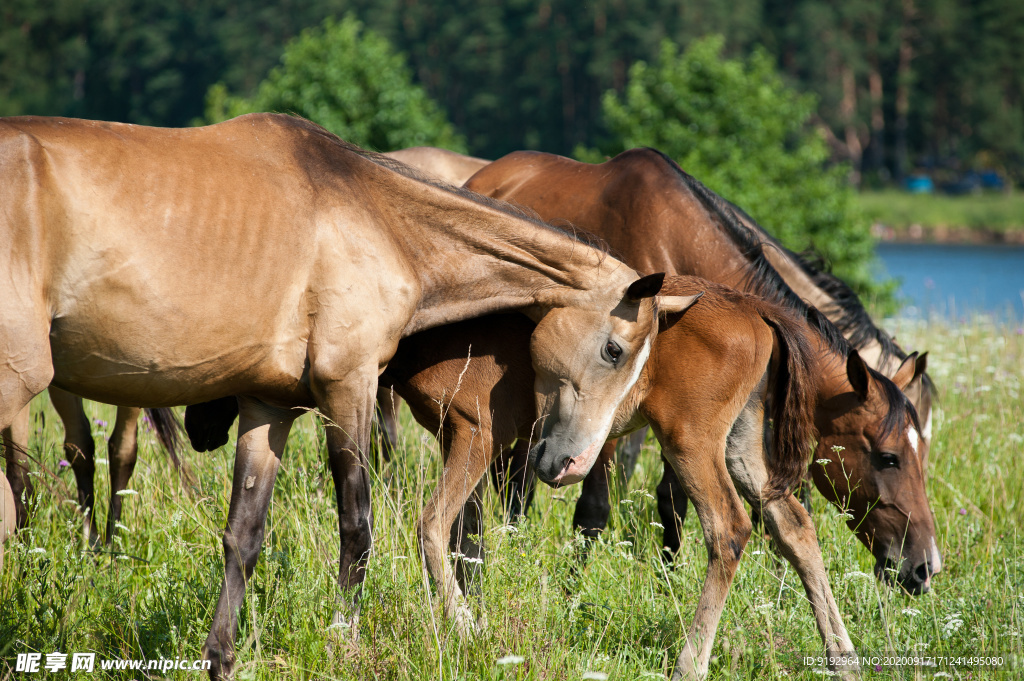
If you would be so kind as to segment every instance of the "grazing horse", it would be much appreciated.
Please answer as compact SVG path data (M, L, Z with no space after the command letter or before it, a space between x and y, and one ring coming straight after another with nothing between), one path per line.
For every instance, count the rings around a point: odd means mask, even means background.
M700 300L684 313L666 316L643 373L620 407L611 434L624 434L649 422L662 445L665 461L695 504L710 560L687 646L677 661L676 676L706 674L716 628L735 571L752 528L737 491L764 514L767 528L803 582L827 653L834 658L854 651L831 592L810 516L787 490L798 482L806 469L814 431L826 446L866 434L885 451L912 457L913 442L904 427L912 425L914 411L898 391L883 387L889 380L866 367L855 350L843 357L802 318L781 306L693 277L667 277L663 290L668 293ZM406 399L414 416L425 428L439 434L445 457L444 474L419 523L424 558L443 595L445 610L462 633L472 628L472 614L465 599L466 567L460 560L452 572L448 550L479 560L484 549L471 538L480 534L479 484L489 464L516 439L531 440L535 414L528 408L531 382L528 348L532 324L518 315L501 315L434 329L404 340L381 378ZM910 358L896 374L897 386L911 381L915 364ZM556 471L537 465L537 476L555 485L562 483ZM890 425L883 433L875 421L884 412ZM464 518L455 522L465 503Z
M808 321L809 331L824 339L820 351L833 356L836 363L849 354L850 347L833 325L807 305L788 287L763 254L763 242L752 236L728 204L684 172L667 156L651 149L635 149L599 165L579 163L563 157L535 152L515 152L484 167L465 184L468 188L528 207L547 220L567 220L602 237L638 270L693 274L748 292L795 310ZM828 408L816 417L819 438L816 459L829 459L828 465L812 465L814 482L825 497L854 516L847 524L874 555L878 577L916 594L929 590L931 576L942 568L932 517L924 487L923 459L919 450L922 435L916 411L899 389L907 387L923 367L914 355L900 363L899 378L911 377L898 386L879 374L869 381L858 360L849 379L855 390L848 391L838 376L827 375L820 385L817 401ZM673 506L681 519L685 513L685 496L680 489L658 503ZM672 476L658 491L670 493Z
M719 262L730 263L735 261L737 247L743 257L757 258L762 254L792 290L808 304L818 307L839 329L870 367L890 376L908 355L888 335L874 324L856 295L844 282L784 247L741 209L719 198L725 209L734 215L729 225L699 219L707 212L702 207L696 207L696 223L674 221L671 238L674 251L685 248L691 251L690 259L680 260L680 272L715 278L707 267L691 270L681 268L693 258L701 258L713 269ZM423 170L462 185L464 181L461 172L475 167L482 169L488 162L477 158L462 156L446 150L425 147L388 152ZM933 427L932 410L936 389L925 371L927 352L918 357L917 378L904 390L915 407L923 424L920 447L922 459L927 463ZM650 150L631 150L600 166L601 172L620 173L627 162L641 164L654 153ZM643 439L643 431L637 431L624 446L624 469L631 471ZM697 200L693 193L684 191L674 196L684 211L685 204ZM657 229L647 236L655 243L664 238L660 224ZM660 171L656 164L648 170L656 181ZM716 235L706 230L722 227L723 231ZM737 224L746 227L746 233L736 230Z
M88 545L95 546L99 541L94 510L95 445L89 420L85 412L82 399L54 386L49 386L50 399L65 428L64 452L75 475L79 506L83 514L83 536ZM108 445L108 460L111 488L105 543L110 546L121 515L122 497L116 493L127 487L137 461L138 445L138 423L142 409L119 406ZM27 475L28 461L24 454L28 442L31 411L27 405L3 433L8 476L14 493L19 528L27 523L27 515L22 497L31 497L34 491ZM192 476L179 456L180 443L179 426L169 408L146 409L147 416L160 442L169 454L176 468L186 481Z
M8 428L30 399L51 384L87 399L151 407L196 403L239 395L239 426L231 497L224 539L225 575L205 650L214 678L232 673L238 613L261 547L267 510L287 435L300 407L316 407L326 417L328 454L339 508L339 587L355 597L363 580L373 531L366 457L377 382L402 337L441 325L503 311L521 310L537 324L531 344L537 408L545 414L538 449L539 468L561 468L567 479L585 476L607 436L617 405L638 377L657 329L655 297L664 275L641 276L605 252L506 205L423 177L395 160L358 149L306 120L282 115L252 114L204 128L166 129L72 119L27 117L0 119L0 297L4 319L0 335L0 428ZM358 607L339 598L335 621L358 617Z

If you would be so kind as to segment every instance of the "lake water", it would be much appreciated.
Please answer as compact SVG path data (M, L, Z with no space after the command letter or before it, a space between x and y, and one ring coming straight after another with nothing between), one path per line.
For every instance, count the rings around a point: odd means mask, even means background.
M897 295L907 303L902 313L908 316L925 316L929 314L964 317L976 312L991 313L1003 319L1023 320L1024 313L1024 246L989 245L983 246L969 245L895 244L880 243L877 248L879 273L903 280Z

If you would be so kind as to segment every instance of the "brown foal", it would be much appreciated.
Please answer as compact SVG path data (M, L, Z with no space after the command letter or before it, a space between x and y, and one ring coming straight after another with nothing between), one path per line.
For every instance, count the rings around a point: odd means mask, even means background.
M805 470L815 429L827 444L860 435L872 415L891 410L890 397L880 386L886 379L867 368L854 350L846 358L831 351L804 321L780 306L692 277L668 277L663 289L677 295L704 295L684 314L669 315L663 322L645 370L617 413L611 433L621 435L649 422L662 444L665 460L693 502L701 523L710 560L699 604L676 668L676 676L699 676L706 673L717 623L751 526L737 491L764 514L767 528L804 583L824 645L830 656L854 651L830 590L810 517L789 491ZM479 485L490 462L516 439L531 440L535 415L528 407L532 371L526 351L533 327L527 319L512 315L474 320L428 331L404 341L382 378L407 400L417 421L440 436L445 457L444 475L419 522L424 558L443 595L446 609L461 632L471 628L471 612L463 596L466 585L463 569L453 571L448 559L449 547L468 557L480 558L484 549L468 537L480 533ZM907 434L897 427L880 436L883 447L910 455ZM913 361L897 372L900 382L912 379ZM465 505L465 517L453 524Z

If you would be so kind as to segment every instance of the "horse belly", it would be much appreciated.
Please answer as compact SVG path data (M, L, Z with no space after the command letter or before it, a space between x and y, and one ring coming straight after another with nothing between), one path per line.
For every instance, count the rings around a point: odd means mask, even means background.
M154 407L196 403L232 394L248 394L272 401L309 403L305 377L307 328L300 310L301 296L269 296L260 303L242 287L210 292L206 297L183 295L150 282L139 281L122 271L117 283L105 278L77 286L75 297L63 296L50 328L50 346L56 385L79 395L112 404Z

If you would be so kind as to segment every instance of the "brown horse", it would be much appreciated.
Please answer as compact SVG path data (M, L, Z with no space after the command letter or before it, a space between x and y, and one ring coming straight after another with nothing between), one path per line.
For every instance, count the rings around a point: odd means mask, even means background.
M674 221L672 233L673 249L689 249L691 258L701 258L713 269L720 263L732 264L734 272L738 248L741 257L757 259L762 255L796 294L808 304L816 307L828 317L859 352L868 365L890 377L907 355L888 335L874 324L858 297L845 283L801 256L786 249L741 209L719 197L719 201L732 216L728 223L702 220L692 223ZM465 180L463 173L473 168L480 169L489 162L441 149L417 147L390 153L423 170L460 184ZM932 435L932 407L935 397L934 386L925 371L927 352L919 357L918 377L904 390L915 406L923 425L921 436L921 455L926 464ZM604 172L622 175L625 163L643 164L643 160L629 159L634 155L652 154L651 150L633 150L601 166ZM631 470L643 439L643 432L639 431L626 442L621 460L627 471ZM680 272L715 278L704 268L692 270L684 269L689 260L680 260ZM697 200L693 193L684 191L674 197L683 205ZM650 171L656 181L660 171L656 165ZM695 213L701 217L707 210L698 206ZM653 234L652 241L657 242L665 235ZM718 235L705 230L723 228ZM642 187L644 179L635 179ZM747 230L737 230L741 224Z
M206 650L215 677L232 671L238 610L262 544L264 524L283 447L298 407L317 407L328 421L327 449L339 507L339 587L355 596L364 577L372 524L366 456L377 381L402 337L433 327L495 312L523 310L537 325L531 350L537 371L535 394L544 419L539 469L559 469L566 480L586 475L609 431L615 409L641 371L656 330L656 302L662 275L642 277L604 252L503 204L423 178L395 160L360 150L303 119L258 113L204 128L173 130L69 119L13 118L0 121L0 295L4 319L0 332L0 428L8 428L32 397L51 385L94 400L152 407L200 402L239 395L240 422L230 506L224 538L225 575Z
M584 164L562 157L534 152L515 152L484 167L468 181L466 187L529 207L547 220L567 220L606 239L632 265L642 270L699 275L782 304L805 318L811 332L822 338L821 348L836 363L849 354L849 346L834 326L802 301L779 276L762 252L764 242L752 236L728 203L705 188L660 152L637 148L600 165ZM912 593L922 593L930 587L930 576L942 568L931 513L924 487L923 458L919 451L921 432L916 411L893 383L879 374L873 383L861 372L849 378L856 391L850 392L836 376L826 376L818 395L819 413L817 423L819 438L816 459L829 459L828 466L813 465L814 482L825 497L854 515L848 524L876 558L876 574L887 581L895 581ZM924 368L915 355L910 378L898 387L905 388ZM684 503L685 495L677 494L678 503ZM906 371L907 360L902 361L900 371Z
M94 510L95 445L90 422L86 415L81 398L50 385L49 397L65 428L64 453L75 475L79 506L83 514L83 537L90 546L96 546L99 542ZM108 446L108 461L111 491L105 538L105 544L110 545L121 515L122 497L116 493L126 488L136 464L138 449L138 424L142 409L120 406L117 411ZM28 473L27 449L31 411L27 405L3 433L8 478L14 491L19 527L23 527L27 521L24 500L34 494ZM191 475L179 456L180 442L180 427L169 408L145 410L153 430L185 482L191 481Z
M736 490L763 512L769 531L802 578L828 655L851 653L853 648L830 590L810 517L787 489L798 481L806 467L814 430L826 444L861 435L877 413L889 412L893 422L885 433L872 432L883 449L910 457L913 445L903 427L913 421L912 408L898 392L882 387L889 380L867 368L854 350L844 359L801 318L781 307L694 277L669 277L664 288L676 295L705 295L684 314L666 317L644 372L620 408L611 431L617 435L650 423L662 444L665 459L693 501L701 523L710 560L700 601L676 670L677 675L706 674L715 632L728 589L752 527ZM530 441L534 426L534 412L528 408L532 369L526 351L533 325L526 318L508 314L435 329L404 340L382 378L406 398L417 421L439 435L445 456L444 473L419 523L425 562L443 595L446 611L461 632L472 628L472 614L463 596L466 586L465 564L459 563L454 574L448 559L448 547L472 559L482 558L483 548L469 538L480 533L478 488L489 464L517 438ZM897 383L908 383L914 374L912 358L897 371ZM540 466L537 475L555 485L559 479ZM455 522L466 501L464 518Z

